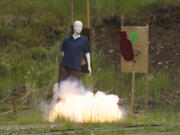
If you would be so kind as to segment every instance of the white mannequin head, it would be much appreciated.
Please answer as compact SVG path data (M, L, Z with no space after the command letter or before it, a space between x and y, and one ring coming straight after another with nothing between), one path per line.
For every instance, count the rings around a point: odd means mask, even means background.
M79 35L81 32L83 28L83 26L82 22L77 20L77 21L74 22L74 34L75 34Z

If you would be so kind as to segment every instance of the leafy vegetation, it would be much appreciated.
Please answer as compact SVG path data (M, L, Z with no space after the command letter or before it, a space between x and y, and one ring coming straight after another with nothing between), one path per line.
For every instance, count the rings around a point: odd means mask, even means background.
M25 85L26 91L23 96L17 98L16 102L19 107L27 106L34 109L20 112L14 116L10 114L0 116L0 124L27 124L48 123L37 110L33 108L42 99L51 100L52 96L52 91L53 85L57 82L59 63L61 56L60 50L62 40L70 33L69 0L15 0L1 0L0 3L0 112L4 112L12 110L10 97L12 90L16 90L21 85ZM92 83L90 83L88 75L82 74L83 82L86 86L92 85L95 90L99 90L119 95L120 97L120 91L123 88L123 93L122 98L130 99L131 83L131 74L123 74L123 87L120 82L122 81L120 77L121 73L115 69L114 65L109 60L105 59L104 54L93 48L92 54L93 70ZM132 16L140 14L147 14L151 12L151 8L164 5L176 6L180 0L99 0L91 1L92 20L97 23L101 22L103 18L124 14L127 16ZM179 123L179 112L175 109L169 108L165 108L154 111L152 114L143 112L136 118L128 118L124 121L116 123L94 124L90 123L86 124L78 124L60 119L56 121L57 124L62 123L64 124L58 128L60 129L75 128L93 128L97 127L104 128L120 127L129 125L154 124L158 123L163 124L168 124ZM168 75L165 71L156 71L149 74L149 95L151 101L161 102L161 96L168 91L171 86L171 81ZM138 100L135 99L135 103L139 102L143 105L145 90L145 80L144 75L138 74L136 76L135 96ZM75 5L75 19L83 20L86 26L86 12L84 0L76 0ZM137 131L145 134L151 131L153 129L147 126L146 129ZM94 131L93 134L109 134L110 132L98 131ZM111 135L126 132L123 130L119 131L111 131ZM85 131L75 131L79 134L89 134ZM174 127L174 131L179 130L179 127ZM170 130L167 126L164 130ZM93 14L93 10L95 10L95 15ZM39 129L43 131L47 129ZM133 132L127 131L131 134ZM1 134L4 131L0 131Z

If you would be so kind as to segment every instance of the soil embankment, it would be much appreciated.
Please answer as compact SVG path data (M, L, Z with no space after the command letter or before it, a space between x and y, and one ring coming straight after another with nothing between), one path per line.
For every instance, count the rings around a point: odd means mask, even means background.
M140 17L134 20L125 16L125 20L124 25L140 26L142 25L149 24L149 38L150 42L149 47L149 72L158 71L165 71L169 76L172 83L172 88L170 91L170 98L176 102L180 101L179 97L176 93L180 93L180 81L179 83L180 77L180 46L179 48L180 42L180 6L175 6L177 7L160 8L148 16ZM115 16L111 18L104 18L102 25L96 25L95 30L95 45L98 49L98 51L102 51L109 60L113 62L118 70L120 66L120 60L121 62L120 55L121 57L119 45L121 22L121 18Z

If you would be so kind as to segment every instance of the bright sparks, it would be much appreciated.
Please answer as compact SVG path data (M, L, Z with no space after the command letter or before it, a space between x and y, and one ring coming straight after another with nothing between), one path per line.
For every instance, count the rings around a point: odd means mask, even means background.
M57 117L61 117L75 122L81 122L79 123L86 122L113 122L118 121L122 119L122 112L119 107L118 104L119 99L118 96L114 95L107 95L102 92L98 91L95 95L89 90L85 89L82 84L78 81L70 79L69 80L63 81L58 88L58 84L55 84L54 89L54 95L50 110L48 117L49 122L54 122Z

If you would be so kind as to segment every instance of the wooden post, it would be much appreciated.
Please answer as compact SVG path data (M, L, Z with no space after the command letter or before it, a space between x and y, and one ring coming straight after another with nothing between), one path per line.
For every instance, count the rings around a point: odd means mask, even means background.
M134 96L135 82L135 62L133 59L132 64L132 86L131 97L130 110L130 114L133 115L133 111L134 101Z
M87 8L87 28L91 29L90 28L90 13L89 0L86 0Z
M149 106L148 105L148 73L149 72L145 73L146 84L145 95L145 107Z
M89 84L90 88L92 91L93 92L94 92L92 79L92 73L89 77Z
M15 96L12 96L12 102L13 106L13 110L16 114L16 109L15 100Z
M148 78L149 72L148 74L149 71L147 69L147 72L145 74L146 85L145 94L145 107L149 106L148 105ZM146 25L146 26L148 29L149 32L149 24ZM151 42L148 42L148 46L149 48L149 43ZM149 38L149 34L148 32L148 36ZM149 40L149 39L148 38L148 40ZM149 61L149 60L148 59L148 61ZM149 64L148 63L148 65L149 65Z
M124 83L123 80L123 73L121 71L122 65L122 61L120 61L120 98L124 97L123 96ZM123 28L124 24L124 15L125 14L121 15L121 30ZM121 38L121 37L120 36L120 38ZM122 55L122 54L121 53L121 55Z
M97 0L93 0L93 4L92 8L93 6L92 10L91 14L92 12L92 23L91 27L92 25L91 30L91 36L92 34L91 38L93 42L95 38L94 39L95 35L95 29L94 31L95 27L95 16L97 8L96 1Z
M70 17L71 17L70 19L72 26L74 21L73 15L74 17L74 11L73 13L74 7L74 5L73 0L70 0Z
M121 17L121 26L124 26L124 14L122 14Z

